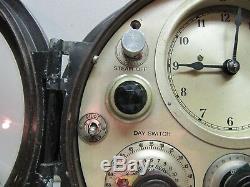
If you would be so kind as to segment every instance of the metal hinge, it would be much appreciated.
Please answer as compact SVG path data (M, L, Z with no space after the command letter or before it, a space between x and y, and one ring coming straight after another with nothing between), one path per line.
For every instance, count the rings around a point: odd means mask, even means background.
M70 69L70 52L78 42L65 41L61 40L53 39L50 42L49 50L33 53L34 62L43 65L40 67L46 67L45 70L41 70L43 74L44 80L44 100L45 104L44 115L44 120L43 139L41 147L41 152L38 166L36 170L38 176L43 186L53 186L56 176L60 176L60 173L62 173L62 165L60 151L60 143L61 121L63 108L64 104L65 96L69 90L67 89L71 79L72 74Z

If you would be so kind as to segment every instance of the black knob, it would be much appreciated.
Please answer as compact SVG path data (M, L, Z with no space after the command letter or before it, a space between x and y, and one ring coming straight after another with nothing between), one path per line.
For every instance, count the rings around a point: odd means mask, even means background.
M147 92L145 88L139 83L134 81L127 81L122 83L116 88L114 96L114 99L116 107L123 113L131 115L139 113L145 106L147 102Z
M245 165L236 171L236 173L231 176L225 184L225 187L250 187L250 165L248 164Z
M158 174L153 174L155 175L151 175L143 176L136 180L134 184L133 183L133 187L177 187L176 183L173 180L166 176Z

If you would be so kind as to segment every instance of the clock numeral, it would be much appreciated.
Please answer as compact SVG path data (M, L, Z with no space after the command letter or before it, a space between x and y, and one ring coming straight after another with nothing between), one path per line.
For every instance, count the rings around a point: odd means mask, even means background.
M180 45L188 45L189 43L189 38L187 37L180 37Z
M203 118L207 110L208 109L200 109L200 112L202 112L201 118Z
M230 126L233 126L234 124L233 118L231 117L230 116L227 120L227 124Z
M230 18L230 14L228 13L221 13L221 21L224 22L230 22L231 21Z
M204 19L200 20L202 19L198 19L198 27L205 27L205 20Z
M176 60L173 64L173 70L178 70L179 68L179 64Z
M185 97L186 95L187 97L187 89L185 88L181 88L181 96Z

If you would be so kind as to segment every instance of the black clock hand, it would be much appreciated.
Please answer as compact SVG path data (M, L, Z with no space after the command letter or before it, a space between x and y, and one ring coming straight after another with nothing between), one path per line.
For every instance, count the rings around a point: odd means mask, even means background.
M237 57L238 41L239 36L239 32L240 26L242 22L242 12L241 8L238 8L238 11L235 22L236 26L236 30L235 39L233 53L233 61L236 61Z
M205 65L201 62L194 62L196 63L186 64L178 64L179 67L183 66L184 67L189 67L194 69L195 70L201 70L205 68L211 68L216 69L214 68L220 69L224 69L224 66L222 65Z
M237 60L237 56L238 44L239 34L240 26L242 22L242 10L243 9L239 8L238 9L237 15L235 19L236 30L234 44L233 55L232 59L229 59L225 61L223 65L224 67L224 72L225 72L231 75L235 75L240 69L240 64Z
M208 65L204 64L201 62L197 62L189 64L178 64L178 67L187 67L191 68L195 70L201 70L205 68L220 69L225 73L230 75L234 75L236 73L232 73L232 71L237 72L238 72L239 63L238 65L237 61L235 62L232 60L230 59L226 61L222 64L224 65Z
M178 67L186 67L193 68L195 70L203 70L205 68L220 69L225 73L231 75L232 75L236 74L239 70L240 64L236 61L234 62L233 60L229 59L230 60L226 60L223 64L224 65L210 65L204 64L201 62L195 62L191 64L178 64Z

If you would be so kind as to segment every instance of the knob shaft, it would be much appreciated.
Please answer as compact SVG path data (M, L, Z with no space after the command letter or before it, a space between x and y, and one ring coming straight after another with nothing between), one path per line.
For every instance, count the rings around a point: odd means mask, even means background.
M145 47L146 43L144 35L141 31L135 29L131 29L123 35L121 42L122 47L124 55L130 58L139 58L141 57L141 53Z

